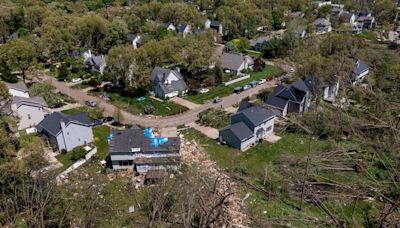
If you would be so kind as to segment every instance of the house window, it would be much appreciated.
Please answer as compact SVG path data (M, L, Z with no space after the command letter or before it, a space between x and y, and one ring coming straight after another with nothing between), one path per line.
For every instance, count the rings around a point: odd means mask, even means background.
M266 130L266 132L267 132L271 131L272 127L273 126L269 126Z
M38 108L39 112L41 109L42 108Z
M78 139L79 143L81 141L79 137Z
M67 135L69 135L69 132L67 132Z
M128 166L129 162L127 161L123 161L122 164L124 166Z
M31 119L31 115L29 113L27 116L29 120Z

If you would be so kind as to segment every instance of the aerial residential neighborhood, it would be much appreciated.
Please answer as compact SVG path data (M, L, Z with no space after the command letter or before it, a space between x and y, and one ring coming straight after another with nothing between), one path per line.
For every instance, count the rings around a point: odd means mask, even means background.
M400 91L400 0L355 1L347 0L320 1L308 0L255 0L239 1L217 0L150 0L110 1L76 0L26 1L0 0L0 227L203 227L398 227L400 223Z

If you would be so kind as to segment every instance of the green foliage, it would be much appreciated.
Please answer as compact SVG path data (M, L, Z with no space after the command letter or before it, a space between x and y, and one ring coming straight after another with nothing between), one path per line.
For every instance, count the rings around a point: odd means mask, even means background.
M8 91L8 89L4 83L0 82L0 97L6 98L10 96L10 95Z
M58 71L57 78L58 80L62 81L66 80L69 74L69 71L67 66L64 62L63 65L62 63Z
M273 24L273 28L274 30L278 30L282 28L282 14L278 11L273 11L272 14Z
M224 127L228 125L230 121L228 113L223 109L221 108L209 108L204 111L199 113L198 115L199 119L198 121L203 125L204 125L219 129Z

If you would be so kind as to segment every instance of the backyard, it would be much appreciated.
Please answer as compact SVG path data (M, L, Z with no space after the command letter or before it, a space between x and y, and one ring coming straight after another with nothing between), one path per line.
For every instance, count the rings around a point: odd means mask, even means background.
M157 99L152 98L144 95L142 99L135 97L122 96L121 94L117 93L110 93L110 102L116 106L120 108L128 111L134 114L149 114L157 116L168 116L178 114L183 112L187 110L187 108L170 101L161 101Z
M181 131L187 139L195 139L219 166L240 183L239 188L243 196L250 193L245 205L256 218L263 218L277 224L285 218L292 225L296 227L307 227L320 224L333 225L332 218L329 213L333 214L340 221L346 220L355 226L362 226L367 225L366 214L379 214L379 202L363 199L358 200L357 206L353 198L346 198L344 206L338 203L339 199L335 197L336 191L347 191L329 187L317 187L318 193L312 193L308 191L317 191L312 186L308 186L306 195L311 194L321 198L320 205L313 204L309 199L305 200L302 210L299 209L299 189L305 169L305 163L307 156L309 137L298 133L285 133L279 134L282 138L279 142L272 144L264 142L244 152L219 144L214 140L208 138L196 130L189 128ZM337 186L359 184L370 185L375 183L369 178L353 171L343 172L332 170L320 170L318 161L320 154L338 148L347 148L355 142L340 142L335 145L331 140L321 140L312 138L311 143L311 151L312 163L307 182L324 183L333 181ZM356 154L355 156L366 156Z
M273 66L267 65L266 66L263 71L259 72L253 72L251 73L251 77L235 83L228 86L222 85L223 84L210 88L207 93L200 94L200 93L193 95L189 95L185 97L186 99L195 103L202 104L218 96L221 97L227 96L233 93L234 92L234 88L239 86L243 86L250 83L250 82L255 80L256 81L262 79L264 79L269 76L275 77L279 76L283 74L283 71L279 68Z

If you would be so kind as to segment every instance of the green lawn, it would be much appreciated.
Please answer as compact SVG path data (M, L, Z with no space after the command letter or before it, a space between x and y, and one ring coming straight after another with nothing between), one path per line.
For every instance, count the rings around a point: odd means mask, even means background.
M97 150L96 157L97 157L102 160L107 158L105 157L107 157L109 153L108 146L108 138L110 131L110 127L109 127L105 125L101 126L98 126L94 128L93 127L94 140L94 144L97 148Z
M136 97L126 97L121 95L117 93L110 93L111 103L122 109L126 110L134 114L145 114L145 108L153 107L154 112L150 114L158 116L168 116L178 114L183 112L187 110L187 108L183 106L177 104L171 101L163 101L163 102L153 99L146 95L144 101L138 101Z
M210 91L206 93L203 94L189 95L185 98L195 103L202 104L218 96L221 97L227 96L233 93L234 92L234 88L239 86L243 86L250 83L251 81L255 80L259 80L268 76L272 76L274 77L282 75L283 71L279 68L273 66L267 65L263 71L259 72L252 72L250 78L241 81L230 85L228 86L221 85L214 87L210 88Z
M81 107L69 109L68 110L64 110L61 112L68 115L72 115L77 114L83 112L87 113L90 118L95 119L101 119L103 116L103 112L101 109L89 107L87 106L81 106Z

